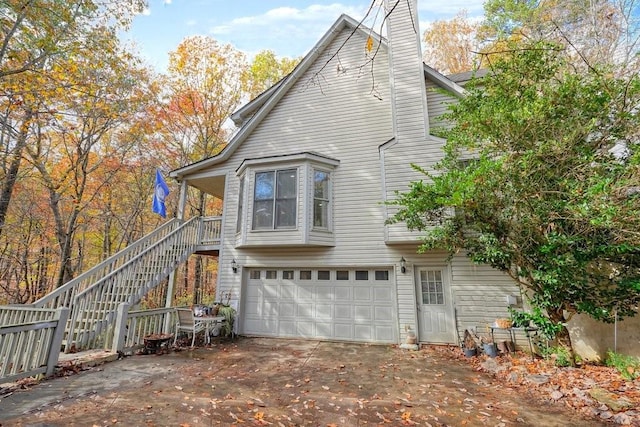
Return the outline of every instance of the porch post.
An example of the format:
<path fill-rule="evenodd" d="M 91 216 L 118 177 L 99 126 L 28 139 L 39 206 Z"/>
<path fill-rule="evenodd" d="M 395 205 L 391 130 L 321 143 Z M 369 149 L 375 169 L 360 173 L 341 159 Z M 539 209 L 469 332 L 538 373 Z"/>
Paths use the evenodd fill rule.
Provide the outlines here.
<path fill-rule="evenodd" d="M 177 214 L 177 219 L 181 221 L 184 220 L 187 195 L 187 185 L 186 180 L 182 180 L 181 182 L 179 200 Z M 168 280 L 168 285 L 165 302 L 165 307 L 168 308 L 172 307 L 173 297 L 177 277 L 175 269 L 170 272 Z M 171 316 L 167 316 L 165 319 L 164 329 L 164 333 L 171 333 L 172 324 L 171 323 Z"/>
<path fill-rule="evenodd" d="M 177 219 L 182 220 L 184 219 L 185 209 L 186 205 L 187 191 L 187 185 L 186 180 L 182 180 L 181 183 L 179 199 L 177 214 Z"/>

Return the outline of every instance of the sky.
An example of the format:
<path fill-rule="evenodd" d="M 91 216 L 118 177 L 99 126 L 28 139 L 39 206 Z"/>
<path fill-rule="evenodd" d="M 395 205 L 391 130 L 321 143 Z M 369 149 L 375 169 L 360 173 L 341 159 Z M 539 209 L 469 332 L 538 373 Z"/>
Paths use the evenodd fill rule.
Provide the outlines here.
<path fill-rule="evenodd" d="M 169 52 L 174 50 L 185 37 L 192 35 L 207 35 L 224 44 L 230 43 L 237 49 L 242 51 L 250 58 L 261 50 L 271 50 L 279 57 L 300 57 L 308 52 L 343 12 L 360 21 L 369 8 L 370 0 L 148 0 L 148 9 L 142 14 L 135 17 L 131 29 L 123 38 L 132 43 L 145 60 L 159 72 L 166 71 Z M 418 12 L 422 33 L 430 21 L 450 19 L 462 10 L 466 10 L 470 18 L 482 15 L 482 0 L 418 0 Z"/>

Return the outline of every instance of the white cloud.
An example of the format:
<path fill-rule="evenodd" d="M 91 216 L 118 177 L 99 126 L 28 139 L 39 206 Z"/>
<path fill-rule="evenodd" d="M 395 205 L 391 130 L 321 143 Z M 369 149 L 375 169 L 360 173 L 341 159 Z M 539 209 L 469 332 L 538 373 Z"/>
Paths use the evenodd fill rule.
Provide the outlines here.
<path fill-rule="evenodd" d="M 239 17 L 215 26 L 209 29 L 209 33 L 215 37 L 231 43 L 245 52 L 255 52 L 265 49 L 273 50 L 277 55 L 293 57 L 303 55 L 329 28 L 340 15 L 345 13 L 356 18 L 363 16 L 366 11 L 366 5 L 360 8 L 337 3 L 327 5 L 313 4 L 305 8 L 285 7 L 278 7 L 257 15 Z"/>
<path fill-rule="evenodd" d="M 342 13 L 346 14 L 356 19 L 362 19 L 369 7 L 369 0 L 362 0 L 359 6 L 348 5 L 339 2 L 328 4 L 312 4 L 303 8 L 284 6 L 271 9 L 261 14 L 238 17 L 216 25 L 208 29 L 209 34 L 221 41 L 230 43 L 249 54 L 265 49 L 273 50 L 277 55 L 293 57 L 302 55 L 308 51 Z M 482 0 L 438 0 L 434 1 L 419 0 L 418 5 L 421 33 L 428 23 L 440 19 L 449 19 L 461 10 L 466 9 L 470 17 L 482 15 Z M 374 11 L 365 23 L 379 31 L 382 14 Z"/>

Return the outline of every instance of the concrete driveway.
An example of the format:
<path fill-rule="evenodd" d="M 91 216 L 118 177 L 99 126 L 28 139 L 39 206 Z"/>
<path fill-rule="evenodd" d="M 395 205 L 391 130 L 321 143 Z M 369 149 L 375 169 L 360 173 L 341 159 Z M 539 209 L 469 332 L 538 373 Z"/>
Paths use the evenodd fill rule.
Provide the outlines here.
<path fill-rule="evenodd" d="M 387 346 L 279 339 L 241 338 L 231 342 L 223 342 L 204 348 L 174 352 L 168 354 L 127 357 L 74 375 L 47 380 L 26 390 L 0 397 L 0 426 L 199 426 L 234 425 L 313 426 L 410 425 L 433 426 L 512 426 L 595 426 L 604 424 L 563 411 L 563 407 L 535 400 L 530 396 L 514 393 L 508 386 L 493 383 L 491 377 L 476 371 L 462 361 L 446 359 L 428 348 L 414 352 Z"/>

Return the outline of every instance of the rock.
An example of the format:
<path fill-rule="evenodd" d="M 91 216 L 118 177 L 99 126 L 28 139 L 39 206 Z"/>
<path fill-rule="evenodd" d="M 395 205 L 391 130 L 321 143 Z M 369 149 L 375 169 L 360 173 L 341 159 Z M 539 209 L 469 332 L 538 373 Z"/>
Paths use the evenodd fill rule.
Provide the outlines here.
<path fill-rule="evenodd" d="M 519 374 L 515 372 L 510 372 L 507 378 L 507 379 L 509 383 L 511 383 L 515 384 L 519 383 Z"/>
<path fill-rule="evenodd" d="M 532 374 L 534 375 L 529 375 L 526 377 L 527 381 L 538 385 L 542 385 L 548 383 L 549 381 L 549 377 L 548 375 L 538 374 Z"/>
<path fill-rule="evenodd" d="M 491 373 L 496 373 L 502 370 L 498 362 L 493 358 L 488 358 L 481 365 L 482 369 Z"/>
<path fill-rule="evenodd" d="M 551 398 L 552 399 L 556 401 L 564 397 L 564 393 L 558 390 L 555 390 L 550 394 Z"/>
<path fill-rule="evenodd" d="M 619 413 L 621 414 L 617 414 L 613 417 L 613 421 L 617 424 L 622 425 L 630 425 L 632 424 L 632 420 L 630 416 L 624 413 Z"/>
<path fill-rule="evenodd" d="M 610 411 L 605 411 L 600 414 L 600 418 L 605 419 L 609 419 L 613 417 L 613 413 Z"/>
<path fill-rule="evenodd" d="M 600 403 L 607 406 L 611 410 L 615 412 L 620 412 L 634 407 L 633 403 L 625 397 L 620 397 L 613 393 L 601 388 L 593 388 L 589 390 L 589 395 L 594 399 Z"/>
<path fill-rule="evenodd" d="M 409 350 L 416 351 L 420 348 L 417 346 L 419 345 L 415 344 L 404 343 L 400 345 L 400 348 L 403 349 Z"/>

